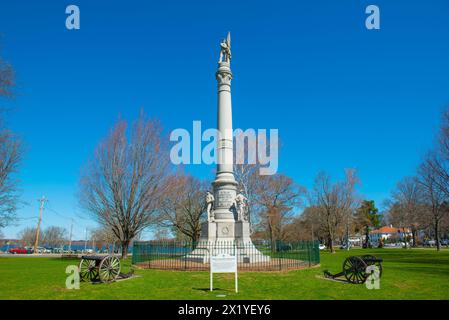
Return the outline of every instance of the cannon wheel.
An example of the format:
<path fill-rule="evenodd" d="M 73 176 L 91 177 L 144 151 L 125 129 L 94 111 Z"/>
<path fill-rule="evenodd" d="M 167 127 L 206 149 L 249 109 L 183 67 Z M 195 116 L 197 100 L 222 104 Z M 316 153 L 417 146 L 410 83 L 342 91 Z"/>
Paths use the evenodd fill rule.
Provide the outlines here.
<path fill-rule="evenodd" d="M 101 262 L 98 270 L 100 279 L 103 282 L 111 282 L 115 280 L 116 280 L 120 273 L 121 266 L 120 265 L 120 261 L 117 257 L 111 256 L 106 256 Z"/>
<path fill-rule="evenodd" d="M 350 257 L 345 260 L 343 264 L 343 270 L 345 277 L 347 281 L 355 284 L 361 284 L 365 282 L 368 276 L 366 273 L 367 264 L 364 261 L 364 260 L 359 257 Z"/>
<path fill-rule="evenodd" d="M 84 281 L 88 280 L 93 281 L 97 279 L 98 277 L 98 271 L 96 266 L 96 262 L 94 260 L 90 260 L 82 259 L 79 266 L 79 272 L 80 280 Z"/>
<path fill-rule="evenodd" d="M 382 275 L 382 263 L 379 261 L 368 262 L 370 261 L 366 262 L 368 266 L 373 265 L 377 266 L 379 270 L 379 279 Z M 375 256 L 369 255 L 365 255 L 361 257 L 363 258 L 361 259 L 375 260 L 376 258 Z"/>

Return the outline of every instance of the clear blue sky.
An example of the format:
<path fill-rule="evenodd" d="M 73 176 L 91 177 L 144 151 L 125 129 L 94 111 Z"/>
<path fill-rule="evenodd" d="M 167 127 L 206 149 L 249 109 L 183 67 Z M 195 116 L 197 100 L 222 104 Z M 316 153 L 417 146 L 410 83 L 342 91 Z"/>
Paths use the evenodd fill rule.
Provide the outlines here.
<path fill-rule="evenodd" d="M 201 120 L 204 127 L 214 127 L 216 116 L 216 83 L 214 77 L 220 39 L 231 30 L 233 50 L 233 92 L 234 126 L 241 128 L 278 128 L 283 145 L 280 156 L 280 171 L 292 176 L 300 184 L 310 188 L 317 171 L 325 170 L 340 179 L 344 168 L 357 167 L 362 183 L 359 192 L 380 204 L 401 177 L 412 174 L 425 152 L 432 144 L 439 122 L 439 114 L 449 103 L 449 0 L 393 1 L 259 1 L 75 1 L 3 1 L 0 8 L 1 55 L 15 67 L 17 74 L 17 96 L 13 102 L 0 102 L 15 109 L 8 117 L 9 125 L 23 136 L 28 149 L 20 174 L 24 201 L 29 202 L 18 213 L 21 218 L 36 217 L 38 212 L 37 198 L 43 195 L 49 198 L 49 209 L 44 212 L 43 227 L 55 224 L 70 228 L 70 216 L 75 219 L 74 238 L 84 238 L 84 228 L 95 226 L 94 222 L 78 217 L 83 213 L 77 204 L 76 194 L 80 168 L 91 154 L 95 146 L 120 115 L 128 119 L 134 119 L 142 106 L 150 116 L 161 118 L 167 132 L 176 128 L 191 128 L 193 120 Z M 371 32 L 365 28 L 365 7 L 370 4 L 379 5 L 381 12 L 381 30 Z M 70 31 L 65 28 L 65 7 L 70 4 L 79 5 L 81 12 L 81 30 Z M 34 220 L 21 220 L 18 224 L 3 231 L 7 237 L 14 237 L 22 227 L 34 224 Z M 212 178 L 213 167 L 200 166 L 189 168 L 196 176 Z"/>

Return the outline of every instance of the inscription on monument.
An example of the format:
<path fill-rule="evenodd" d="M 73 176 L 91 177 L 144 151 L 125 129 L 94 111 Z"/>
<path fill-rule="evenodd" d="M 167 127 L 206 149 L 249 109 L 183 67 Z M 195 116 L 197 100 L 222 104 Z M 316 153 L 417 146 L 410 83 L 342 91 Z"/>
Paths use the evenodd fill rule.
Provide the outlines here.
<path fill-rule="evenodd" d="M 224 207 L 228 208 L 232 206 L 233 202 L 233 194 L 231 191 L 227 190 L 218 190 L 216 199 L 218 200 L 217 203 L 217 207 Z"/>

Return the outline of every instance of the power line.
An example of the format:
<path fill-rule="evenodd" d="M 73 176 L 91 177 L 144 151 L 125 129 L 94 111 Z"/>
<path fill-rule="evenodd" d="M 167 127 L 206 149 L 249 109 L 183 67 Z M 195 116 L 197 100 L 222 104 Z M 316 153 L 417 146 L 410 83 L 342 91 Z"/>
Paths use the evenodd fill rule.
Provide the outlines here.
<path fill-rule="evenodd" d="M 79 235 L 83 233 L 84 230 L 84 238 L 86 237 L 85 232 L 86 229 L 91 229 L 91 227 L 87 227 L 94 221 L 91 219 L 89 219 L 82 216 L 78 213 L 75 214 L 75 218 L 82 219 L 82 220 L 90 222 L 88 225 L 84 224 L 85 225 L 77 223 L 76 225 L 73 225 L 74 217 L 70 217 L 66 215 L 62 214 L 53 208 L 49 202 L 45 209 L 49 210 L 50 211 L 61 218 L 63 218 L 71 221 L 71 225 L 70 227 L 72 238 L 75 236 L 75 233 Z M 78 229 L 81 228 L 81 230 Z"/>
<path fill-rule="evenodd" d="M 33 216 L 35 217 L 18 217 L 15 219 L 20 220 L 29 220 L 38 219 L 38 216 Z"/>
<path fill-rule="evenodd" d="M 51 206 L 48 206 L 48 209 L 60 217 L 67 219 L 72 219 L 72 217 L 69 217 L 60 213 L 52 208 Z"/>
<path fill-rule="evenodd" d="M 73 225 L 73 219 L 72 217 L 71 222 L 70 235 L 69 250 L 71 253 L 72 241 Z"/>

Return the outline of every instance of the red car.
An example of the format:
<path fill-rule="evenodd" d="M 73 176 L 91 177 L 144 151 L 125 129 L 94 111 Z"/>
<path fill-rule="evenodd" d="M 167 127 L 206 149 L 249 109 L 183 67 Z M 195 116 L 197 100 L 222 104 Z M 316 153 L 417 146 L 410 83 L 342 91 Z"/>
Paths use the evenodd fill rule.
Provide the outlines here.
<path fill-rule="evenodd" d="M 9 250 L 9 253 L 14 254 L 27 254 L 29 253 L 28 249 L 24 248 L 22 248 L 16 247 L 18 248 L 13 248 Z"/>

